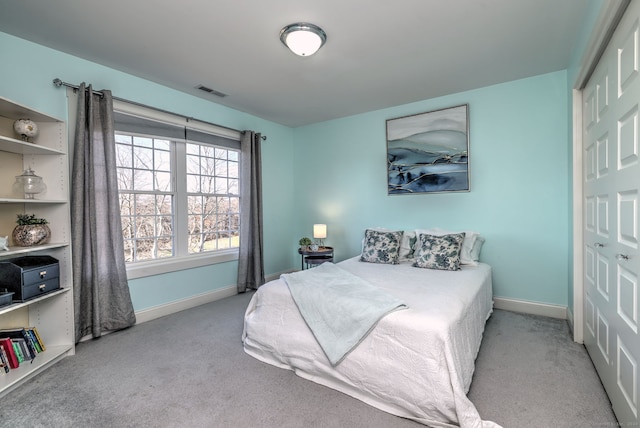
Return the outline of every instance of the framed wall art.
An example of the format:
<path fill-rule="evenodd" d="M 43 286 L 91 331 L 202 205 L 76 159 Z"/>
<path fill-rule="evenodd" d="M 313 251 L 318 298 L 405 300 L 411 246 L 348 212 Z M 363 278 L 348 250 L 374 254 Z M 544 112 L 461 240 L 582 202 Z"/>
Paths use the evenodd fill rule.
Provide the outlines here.
<path fill-rule="evenodd" d="M 461 192 L 470 190 L 469 175 L 469 137 L 468 104 L 392 119 L 386 120 L 388 195 L 403 194 L 445 192 Z"/>

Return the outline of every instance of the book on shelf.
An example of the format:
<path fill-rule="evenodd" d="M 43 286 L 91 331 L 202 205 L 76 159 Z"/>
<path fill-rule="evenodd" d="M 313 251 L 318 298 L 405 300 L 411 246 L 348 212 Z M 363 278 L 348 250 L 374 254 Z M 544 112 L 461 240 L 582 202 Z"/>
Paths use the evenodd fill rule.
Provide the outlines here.
<path fill-rule="evenodd" d="M 16 340 L 12 340 L 12 344 L 13 346 L 14 352 L 16 355 L 19 364 L 23 362 L 25 359 L 20 345 Z"/>
<path fill-rule="evenodd" d="M 41 353 L 42 351 L 42 349 L 32 329 L 30 328 L 26 329 L 25 329 L 31 340 L 37 353 Z"/>
<path fill-rule="evenodd" d="M 22 354 L 23 358 L 21 362 L 32 359 L 25 341 L 26 340 L 18 338 L 16 339 L 11 339 L 14 344 L 14 348 L 17 346 Z"/>
<path fill-rule="evenodd" d="M 1 374 L 3 369 L 4 373 L 9 373 L 10 369 L 8 361 L 8 357 L 2 346 L 0 346 L 0 372 Z"/>
<path fill-rule="evenodd" d="M 42 351 L 46 351 L 46 347 L 43 340 L 38 332 L 37 328 L 35 326 L 29 328 L 35 336 L 36 341 L 38 342 Z"/>
<path fill-rule="evenodd" d="M 14 350 L 13 345 L 11 338 L 7 337 L 0 337 L 0 346 L 6 354 L 8 359 L 9 368 L 14 369 L 19 367 L 19 362 Z"/>

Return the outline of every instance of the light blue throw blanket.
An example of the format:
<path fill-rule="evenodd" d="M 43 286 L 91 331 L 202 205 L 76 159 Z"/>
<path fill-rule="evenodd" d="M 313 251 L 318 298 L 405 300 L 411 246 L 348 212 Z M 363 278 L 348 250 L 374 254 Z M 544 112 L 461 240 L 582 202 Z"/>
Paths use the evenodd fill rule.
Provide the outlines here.
<path fill-rule="evenodd" d="M 336 365 L 367 336 L 381 318 L 395 310 L 408 308 L 403 302 L 360 278 L 331 263 L 324 263 L 315 268 L 280 276 L 288 286 L 292 296 L 302 316 L 332 365 Z"/>

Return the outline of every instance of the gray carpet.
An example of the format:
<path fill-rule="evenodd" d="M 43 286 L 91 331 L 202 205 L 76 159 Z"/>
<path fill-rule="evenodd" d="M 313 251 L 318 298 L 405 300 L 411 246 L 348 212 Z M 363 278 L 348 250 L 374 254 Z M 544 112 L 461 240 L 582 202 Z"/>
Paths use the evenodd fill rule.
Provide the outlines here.
<path fill-rule="evenodd" d="M 417 428 L 423 425 L 387 414 L 340 393 L 297 377 L 292 372 L 266 365 L 243 353 L 240 339 L 243 314 L 251 294 L 247 293 L 159 319 L 79 345 L 76 356 L 67 358 L 10 393 L 0 401 L 0 427 L 293 427 Z M 571 342 L 566 322 L 497 310 L 488 322 L 469 396 L 483 417 L 509 427 L 576 427 L 617 425 L 606 397 L 583 346 Z"/>

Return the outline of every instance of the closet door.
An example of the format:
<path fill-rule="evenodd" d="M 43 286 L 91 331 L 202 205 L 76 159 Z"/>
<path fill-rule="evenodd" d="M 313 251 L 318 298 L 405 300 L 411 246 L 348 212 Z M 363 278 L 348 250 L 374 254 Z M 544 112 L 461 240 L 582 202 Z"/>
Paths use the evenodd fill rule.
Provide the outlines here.
<path fill-rule="evenodd" d="M 631 3 L 583 93 L 584 205 L 584 258 L 584 342 L 611 401 L 621 425 L 638 423 L 638 365 L 640 361 L 640 338 L 638 330 L 638 284 L 640 273 L 638 222 L 640 175 L 640 163 L 638 137 L 640 90 L 639 61 L 639 32 L 640 2 Z"/>

